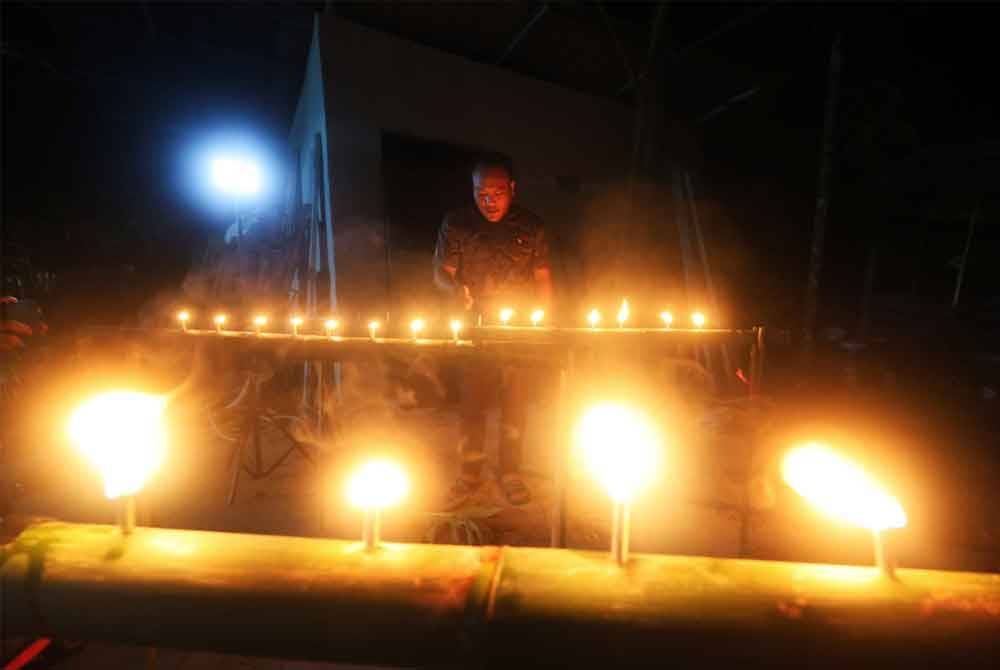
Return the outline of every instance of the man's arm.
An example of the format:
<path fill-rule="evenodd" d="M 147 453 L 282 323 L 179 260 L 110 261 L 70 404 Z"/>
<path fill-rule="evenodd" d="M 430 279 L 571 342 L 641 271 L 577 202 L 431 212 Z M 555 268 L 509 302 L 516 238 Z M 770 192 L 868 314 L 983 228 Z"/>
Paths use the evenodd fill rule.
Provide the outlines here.
<path fill-rule="evenodd" d="M 552 285 L 549 252 L 549 243 L 543 227 L 540 226 L 537 233 L 533 263 L 533 273 L 536 295 L 545 307 L 546 310 L 550 310 L 552 303 Z"/>
<path fill-rule="evenodd" d="M 433 261 L 434 281 L 437 287 L 451 296 L 462 296 L 466 310 L 472 306 L 472 298 L 468 286 L 460 286 L 457 278 L 458 266 L 461 254 L 461 250 L 457 232 L 449 223 L 448 217 L 446 217 L 440 228 Z"/>

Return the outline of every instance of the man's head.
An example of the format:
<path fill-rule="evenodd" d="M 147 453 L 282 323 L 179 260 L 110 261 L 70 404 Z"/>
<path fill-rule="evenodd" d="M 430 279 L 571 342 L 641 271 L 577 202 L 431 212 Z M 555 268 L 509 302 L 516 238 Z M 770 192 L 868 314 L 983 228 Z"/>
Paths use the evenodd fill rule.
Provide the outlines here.
<path fill-rule="evenodd" d="M 500 156 L 487 156 L 480 159 L 474 166 L 472 175 L 473 189 L 473 197 L 482 216 L 491 222 L 495 223 L 501 221 L 510 209 L 515 193 L 515 182 L 512 168 L 509 161 Z"/>

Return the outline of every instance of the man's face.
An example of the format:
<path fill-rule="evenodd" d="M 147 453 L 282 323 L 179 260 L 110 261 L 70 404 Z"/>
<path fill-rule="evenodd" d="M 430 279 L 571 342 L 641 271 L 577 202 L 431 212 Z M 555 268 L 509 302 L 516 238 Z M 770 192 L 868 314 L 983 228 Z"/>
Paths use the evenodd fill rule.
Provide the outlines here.
<path fill-rule="evenodd" d="M 515 183 L 505 169 L 498 167 L 479 167 L 473 174 L 473 195 L 480 213 L 489 221 L 496 223 L 503 219 L 509 210 L 514 196 Z"/>

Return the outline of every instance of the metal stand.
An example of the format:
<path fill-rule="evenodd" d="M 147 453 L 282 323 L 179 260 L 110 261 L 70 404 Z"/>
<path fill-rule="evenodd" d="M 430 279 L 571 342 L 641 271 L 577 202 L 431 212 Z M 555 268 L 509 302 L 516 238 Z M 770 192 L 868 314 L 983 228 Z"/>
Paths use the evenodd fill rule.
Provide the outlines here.
<path fill-rule="evenodd" d="M 232 475 L 227 504 L 232 505 L 236 498 L 241 476 L 244 472 L 253 480 L 260 480 L 268 477 L 294 453 L 298 453 L 311 465 L 316 465 L 315 459 L 301 442 L 296 439 L 292 434 L 274 419 L 270 412 L 260 410 L 260 382 L 255 379 L 251 382 L 246 418 L 243 429 L 231 456 Z M 269 417 L 273 425 L 291 442 L 291 446 L 275 461 L 265 468 L 260 433 L 260 421 Z M 244 463 L 247 450 L 252 452 L 252 465 L 249 467 Z"/>
<path fill-rule="evenodd" d="M 568 392 L 568 385 L 574 362 L 574 352 L 569 350 L 559 374 L 558 409 L 558 432 L 555 442 L 555 462 L 553 482 L 553 501 L 550 517 L 550 548 L 565 548 L 567 544 L 567 482 L 571 441 L 570 408 Z"/>

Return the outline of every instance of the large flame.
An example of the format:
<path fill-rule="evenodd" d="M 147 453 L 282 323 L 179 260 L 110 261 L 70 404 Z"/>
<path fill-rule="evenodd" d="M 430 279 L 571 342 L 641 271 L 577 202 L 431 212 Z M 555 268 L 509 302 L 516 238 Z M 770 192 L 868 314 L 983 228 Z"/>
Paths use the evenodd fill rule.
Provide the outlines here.
<path fill-rule="evenodd" d="M 589 409 L 577 425 L 577 441 L 589 470 L 604 486 L 612 498 L 619 502 L 629 502 L 648 483 L 659 464 L 659 440 L 656 432 L 647 418 L 637 411 L 620 405 L 602 404 Z"/>
<path fill-rule="evenodd" d="M 366 463 L 351 478 L 348 485 L 348 498 L 353 506 L 365 509 L 383 509 L 398 503 L 409 491 L 409 482 L 407 476 L 400 466 L 390 461 L 378 460 Z"/>
<path fill-rule="evenodd" d="M 164 397 L 124 391 L 115 391 L 101 394 L 89 400 L 75 410 L 69 422 L 69 435 L 84 455 L 102 473 L 106 496 L 110 499 L 136 494 L 163 462 L 166 450 L 166 432 L 162 416 L 167 402 Z"/>
<path fill-rule="evenodd" d="M 899 502 L 858 466 L 823 445 L 811 443 L 791 450 L 785 457 L 782 468 L 784 481 L 828 517 L 853 525 L 876 530 L 904 527 L 908 520 Z"/>

